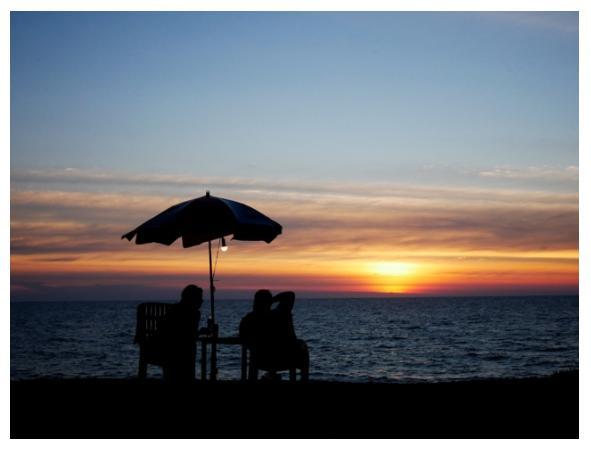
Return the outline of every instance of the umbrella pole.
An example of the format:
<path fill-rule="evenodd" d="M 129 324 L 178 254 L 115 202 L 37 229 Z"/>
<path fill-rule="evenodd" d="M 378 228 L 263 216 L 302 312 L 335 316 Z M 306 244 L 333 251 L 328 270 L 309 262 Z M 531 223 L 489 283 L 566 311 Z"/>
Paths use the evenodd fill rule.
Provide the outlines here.
<path fill-rule="evenodd" d="M 217 326 L 215 323 L 214 296 L 214 283 L 212 267 L 212 261 L 211 240 L 208 241 L 209 259 L 209 270 L 210 290 L 211 324 L 212 339 L 211 346 L 210 376 L 210 380 L 216 380 L 217 374 Z"/>
<path fill-rule="evenodd" d="M 214 282 L 212 268 L 212 254 L 211 241 L 212 240 L 208 241 L 209 259 L 209 270 L 210 292 L 210 308 L 211 314 L 210 312 L 212 323 L 216 324 L 215 323 L 214 298 Z"/>

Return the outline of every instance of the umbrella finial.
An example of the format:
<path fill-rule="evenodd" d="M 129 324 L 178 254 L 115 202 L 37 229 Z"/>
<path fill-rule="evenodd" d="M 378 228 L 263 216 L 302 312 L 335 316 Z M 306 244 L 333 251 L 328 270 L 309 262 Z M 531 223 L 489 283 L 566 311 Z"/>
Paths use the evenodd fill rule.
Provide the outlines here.
<path fill-rule="evenodd" d="M 206 197 L 209 197 L 210 195 L 210 191 L 208 190 L 206 190 Z"/>

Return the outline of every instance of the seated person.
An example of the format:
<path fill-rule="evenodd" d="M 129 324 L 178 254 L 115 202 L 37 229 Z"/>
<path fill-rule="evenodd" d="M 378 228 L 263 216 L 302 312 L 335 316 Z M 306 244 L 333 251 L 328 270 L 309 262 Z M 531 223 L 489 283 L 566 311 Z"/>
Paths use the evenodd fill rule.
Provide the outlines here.
<path fill-rule="evenodd" d="M 174 382 L 185 381 L 191 381 L 195 379 L 196 343 L 200 318 L 200 310 L 203 300 L 203 290 L 197 286 L 192 284 L 185 287 L 182 292 L 180 301 L 172 307 L 163 320 L 161 330 L 161 334 L 164 352 L 164 360 L 163 371 L 165 380 Z"/>
<path fill-rule="evenodd" d="M 273 373 L 280 370 L 290 369 L 290 379 L 295 380 L 295 368 L 301 368 L 302 380 L 307 380 L 309 372 L 309 357 L 307 345 L 304 341 L 297 339 L 293 324 L 292 311 L 296 295 L 292 292 L 284 292 L 273 297 L 268 290 L 259 290 L 255 295 L 252 311 L 244 317 L 240 325 L 240 334 L 246 341 L 251 353 L 250 377 L 256 379 L 256 370 L 263 369 Z M 273 310 L 270 305 L 275 302 L 279 303 Z"/>
<path fill-rule="evenodd" d="M 253 308 L 241 321 L 239 331 L 240 337 L 248 343 L 246 344 L 253 344 L 260 343 L 265 339 L 268 320 L 268 315 L 270 311 L 273 300 L 272 293 L 268 290 L 258 290 L 255 294 L 253 304 Z"/>

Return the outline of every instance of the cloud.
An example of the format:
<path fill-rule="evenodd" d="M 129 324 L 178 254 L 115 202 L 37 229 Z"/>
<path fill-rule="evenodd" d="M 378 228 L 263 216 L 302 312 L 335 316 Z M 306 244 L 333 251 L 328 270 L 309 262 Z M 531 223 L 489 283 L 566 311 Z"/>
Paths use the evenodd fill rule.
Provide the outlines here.
<path fill-rule="evenodd" d="M 40 190 L 61 191 L 64 196 L 72 193 L 68 201 L 74 201 L 76 193 L 97 193 L 102 190 L 97 199 L 104 203 L 122 199 L 121 195 L 110 198 L 105 190 L 128 193 L 123 199 L 131 208 L 140 207 L 148 200 L 170 201 L 174 199 L 180 201 L 204 193 L 209 188 L 215 196 L 232 193 L 251 200 L 258 197 L 262 199 L 277 198 L 313 201 L 317 198 L 333 203 L 343 200 L 349 202 L 356 198 L 364 202 L 390 201 L 395 200 L 433 202 L 443 198 L 453 198 L 466 201 L 489 201 L 510 202 L 521 201 L 546 203 L 550 201 L 561 202 L 577 197 L 577 193 L 563 193 L 542 191 L 495 188 L 483 188 L 472 185 L 464 187 L 415 185 L 391 182 L 345 182 L 260 179 L 238 178 L 199 177 L 163 174 L 144 174 L 116 173 L 68 168 L 66 169 L 13 171 L 10 176 L 14 194 L 23 195 L 28 189 L 36 194 Z M 547 178 L 554 173 L 558 179 L 578 180 L 578 168 L 554 169 L 532 167 L 524 170 L 503 167 L 480 171 L 480 177 L 517 177 L 520 172 L 522 178 Z M 146 196 L 146 191 L 154 192 Z"/>
<path fill-rule="evenodd" d="M 567 11 L 546 11 L 544 12 L 490 12 L 484 13 L 485 16 L 494 18 L 508 23 L 512 23 L 516 25 L 562 32 L 567 33 L 578 33 L 579 28 L 578 21 L 578 13 Z"/>
<path fill-rule="evenodd" d="M 479 172 L 479 175 L 483 177 L 494 178 L 530 180 L 561 181 L 569 181 L 573 183 L 578 183 L 579 177 L 579 171 L 577 166 L 569 166 L 564 168 L 542 167 L 513 168 L 511 167 L 499 167 Z"/>
<path fill-rule="evenodd" d="M 304 252 L 303 244 L 311 251 L 353 250 L 361 245 L 372 248 L 387 246 L 398 249 L 443 248 L 466 249 L 492 249 L 515 248 L 526 250 L 555 249 L 576 249 L 578 245 L 578 195 L 538 192 L 476 191 L 456 189 L 414 189 L 405 185 L 403 194 L 399 188 L 389 196 L 382 191 L 378 196 L 361 196 L 358 188 L 355 196 L 336 190 L 305 194 L 288 191 L 272 193 L 269 189 L 253 194 L 243 193 L 240 199 L 258 208 L 284 225 L 284 233 L 277 242 L 280 250 L 291 251 L 295 248 Z M 11 245 L 13 253 L 114 251 L 122 248 L 119 236 L 181 199 L 173 197 L 108 193 L 49 191 L 13 191 L 11 197 Z"/>

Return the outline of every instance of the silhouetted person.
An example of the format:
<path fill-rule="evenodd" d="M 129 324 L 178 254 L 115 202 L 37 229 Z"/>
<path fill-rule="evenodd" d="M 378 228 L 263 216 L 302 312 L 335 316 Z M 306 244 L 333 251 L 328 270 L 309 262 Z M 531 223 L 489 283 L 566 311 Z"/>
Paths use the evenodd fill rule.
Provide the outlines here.
<path fill-rule="evenodd" d="M 290 369 L 290 378 L 295 381 L 295 368 L 300 368 L 302 373 L 302 380 L 307 380 L 309 371 L 309 358 L 307 344 L 296 337 L 291 313 L 296 295 L 292 292 L 284 292 L 273 297 L 268 290 L 259 290 L 255 295 L 253 310 L 243 318 L 240 324 L 240 335 L 245 341 L 250 351 L 250 369 L 249 376 L 252 380 L 256 379 L 258 369 L 263 369 L 273 374 L 278 370 Z M 270 310 L 273 302 L 278 302 L 277 308 Z"/>
<path fill-rule="evenodd" d="M 240 336 L 245 342 L 250 352 L 250 369 L 249 376 L 251 379 L 255 377 L 255 368 L 257 365 L 257 361 L 268 358 L 268 344 L 269 314 L 273 300 L 272 293 L 268 290 L 258 290 L 255 294 L 253 302 L 253 310 L 244 316 L 240 323 L 239 332 Z"/>
<path fill-rule="evenodd" d="M 277 306 L 269 312 L 270 326 L 270 336 L 273 342 L 274 349 L 277 365 L 281 367 L 290 367 L 290 377 L 295 381 L 295 368 L 301 368 L 302 380 L 307 380 L 309 373 L 309 353 L 307 345 L 303 340 L 297 338 L 295 331 L 292 312 L 295 301 L 295 292 L 288 291 L 277 294 L 273 299 L 273 302 L 278 302 Z"/>
<path fill-rule="evenodd" d="M 253 344 L 258 343 L 265 338 L 266 328 L 268 325 L 268 315 L 270 311 L 273 300 L 272 293 L 268 290 L 258 290 L 255 294 L 253 304 L 253 309 L 241 320 L 239 332 L 241 338 L 245 340 L 249 344 Z"/>
<path fill-rule="evenodd" d="M 203 290 L 198 286 L 191 284 L 183 289 L 179 303 L 173 305 L 163 321 L 162 326 L 162 339 L 164 347 L 164 363 L 163 370 L 165 381 L 184 382 L 195 380 L 196 341 L 198 334 L 200 315 L 200 310 L 203 300 Z"/>

